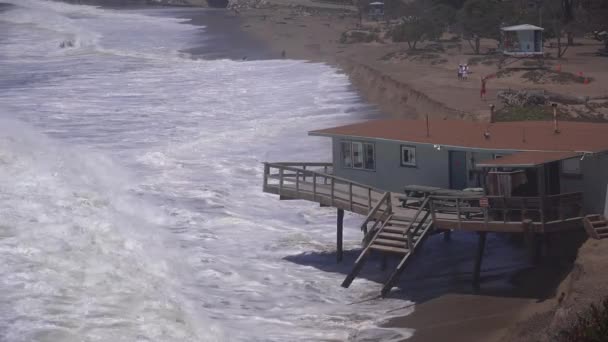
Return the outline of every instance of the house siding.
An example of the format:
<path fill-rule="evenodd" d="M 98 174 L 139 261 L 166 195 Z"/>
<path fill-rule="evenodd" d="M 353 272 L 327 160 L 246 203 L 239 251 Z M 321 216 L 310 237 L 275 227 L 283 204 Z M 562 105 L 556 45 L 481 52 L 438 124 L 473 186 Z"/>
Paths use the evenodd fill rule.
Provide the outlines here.
<path fill-rule="evenodd" d="M 402 192 L 405 185 L 421 185 L 445 188 L 450 188 L 450 178 L 449 151 L 467 151 L 467 178 L 469 187 L 478 187 L 480 184 L 477 176 L 473 172 L 475 162 L 492 159 L 495 153 L 506 155 L 513 152 L 500 150 L 493 151 L 469 149 L 449 149 L 444 147 L 440 150 L 436 150 L 432 145 L 426 144 L 404 143 L 394 141 L 341 137 L 333 137 L 332 142 L 334 174 L 339 177 L 375 187 L 387 191 Z M 603 213 L 607 204 L 606 195 L 608 184 L 608 154 L 588 155 L 581 163 L 582 178 L 575 178 L 560 175 L 560 192 L 565 193 L 582 191 L 584 195 L 584 204 L 586 213 Z M 340 141 L 353 141 L 373 143 L 375 147 L 375 171 L 347 168 L 342 166 Z M 416 146 L 416 167 L 400 166 L 401 145 Z"/>
<path fill-rule="evenodd" d="M 449 188 L 450 182 L 449 149 L 444 148 L 437 150 L 431 145 L 426 144 L 404 143 L 393 141 L 341 137 L 333 139 L 333 154 L 334 174 L 339 177 L 348 179 L 388 191 L 402 192 L 405 185 L 422 185 Z M 375 160 L 376 166 L 374 171 L 348 168 L 342 166 L 340 141 L 356 141 L 373 143 L 375 147 Z M 416 147 L 416 167 L 400 166 L 401 145 Z M 467 152 L 467 171 L 472 170 L 473 160 L 478 161 L 492 158 L 493 152 L 481 152 L 461 149 Z M 478 186 L 477 179 L 467 174 L 468 185 L 472 187 Z"/>
<path fill-rule="evenodd" d="M 582 187 L 584 193 L 585 207 L 587 213 L 604 213 L 605 208 L 606 194 L 608 183 L 608 154 L 599 154 L 592 157 L 588 156 L 583 160 L 581 167 L 583 172 Z"/>

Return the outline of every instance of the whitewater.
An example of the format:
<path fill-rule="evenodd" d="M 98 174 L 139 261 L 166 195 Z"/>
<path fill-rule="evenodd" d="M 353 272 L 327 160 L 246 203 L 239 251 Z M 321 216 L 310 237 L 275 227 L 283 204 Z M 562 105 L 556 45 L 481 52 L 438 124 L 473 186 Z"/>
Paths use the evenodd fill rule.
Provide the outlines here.
<path fill-rule="evenodd" d="M 261 192 L 263 161 L 329 161 L 330 141 L 307 136 L 307 131 L 357 121 L 374 111 L 353 92 L 346 76 L 329 66 L 294 60 L 237 61 L 227 60 L 198 60 L 183 52 L 205 40 L 206 30 L 163 14 L 162 10 L 114 10 L 37 0 L 1 0 L 12 5 L 0 13 L 0 289 L 0 341 L 286 341 L 401 340 L 412 332 L 379 328 L 381 322 L 390 316 L 408 314 L 411 302 L 394 299 L 374 299 L 381 285 L 359 278 L 349 290 L 339 287 L 345 274 L 321 270 L 335 268 L 335 211 L 306 202 L 284 201 Z M 360 246 L 359 216 L 346 216 L 345 248 Z"/>

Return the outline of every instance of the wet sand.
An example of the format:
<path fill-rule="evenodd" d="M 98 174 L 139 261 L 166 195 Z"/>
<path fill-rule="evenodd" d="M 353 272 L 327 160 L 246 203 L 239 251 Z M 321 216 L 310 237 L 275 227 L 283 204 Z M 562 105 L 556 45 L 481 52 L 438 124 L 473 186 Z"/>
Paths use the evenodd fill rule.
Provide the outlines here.
<path fill-rule="evenodd" d="M 242 19 L 223 9 L 179 8 L 172 8 L 164 11 L 169 15 L 181 18 L 189 19 L 188 23 L 193 25 L 202 26 L 205 33 L 204 38 L 199 47 L 195 47 L 185 51 L 193 55 L 194 58 L 213 59 L 252 60 L 270 59 L 279 58 L 276 54 L 271 51 L 266 43 L 246 33 L 241 28 L 242 24 Z"/>

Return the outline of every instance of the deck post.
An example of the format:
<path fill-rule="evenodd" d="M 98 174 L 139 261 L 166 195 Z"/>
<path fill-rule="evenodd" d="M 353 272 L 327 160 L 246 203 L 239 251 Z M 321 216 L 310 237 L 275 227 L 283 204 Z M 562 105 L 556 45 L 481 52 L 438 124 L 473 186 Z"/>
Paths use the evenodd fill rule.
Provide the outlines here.
<path fill-rule="evenodd" d="M 315 174 L 313 174 L 313 201 L 316 201 L 317 194 L 317 175 Z"/>
<path fill-rule="evenodd" d="M 300 178 L 299 174 L 299 170 L 296 170 L 296 175 L 295 173 L 296 179 L 296 196 L 299 196 L 299 178 Z"/>
<path fill-rule="evenodd" d="M 349 183 L 349 206 L 351 213 L 353 210 L 353 184 L 351 183 Z"/>
<path fill-rule="evenodd" d="M 331 178 L 331 185 L 330 196 L 330 200 L 331 206 L 334 206 L 334 202 L 335 184 L 335 179 Z"/>
<path fill-rule="evenodd" d="M 336 251 L 337 259 L 338 264 L 342 261 L 343 257 L 343 226 L 344 210 L 342 209 L 337 209 L 337 253 Z"/>
<path fill-rule="evenodd" d="M 486 237 L 487 232 L 478 232 L 479 236 L 477 252 L 474 269 L 473 280 L 473 287 L 475 291 L 478 291 L 480 287 L 480 276 L 482 260 L 485 247 Z"/>
<path fill-rule="evenodd" d="M 534 259 L 533 261 L 535 265 L 537 265 L 541 263 L 543 254 L 543 249 L 544 235 L 546 234 L 535 234 L 534 237 Z"/>
<path fill-rule="evenodd" d="M 538 189 L 540 200 L 540 208 L 541 226 L 541 230 L 544 231 L 546 220 L 547 220 L 546 215 L 546 186 L 545 169 L 544 165 L 540 165 L 542 166 L 537 167 L 537 180 L 539 189 Z"/>
<path fill-rule="evenodd" d="M 270 173 L 270 166 L 268 163 L 264 163 L 264 173 L 263 186 L 264 190 L 267 189 L 268 185 L 268 177 Z"/>
<path fill-rule="evenodd" d="M 282 195 L 283 186 L 284 180 L 284 169 L 282 168 L 280 168 L 279 173 L 279 194 Z"/>

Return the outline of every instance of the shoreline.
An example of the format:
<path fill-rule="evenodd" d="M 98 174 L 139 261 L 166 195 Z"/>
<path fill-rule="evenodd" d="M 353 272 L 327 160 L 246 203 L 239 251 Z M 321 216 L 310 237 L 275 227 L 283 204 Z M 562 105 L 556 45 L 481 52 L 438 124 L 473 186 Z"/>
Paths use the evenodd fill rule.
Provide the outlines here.
<path fill-rule="evenodd" d="M 601 98 L 593 107 L 592 115 L 603 116 L 604 120 L 608 120 L 608 58 L 590 57 L 601 44 L 588 39 L 578 38 L 582 44 L 571 47 L 568 57 L 562 60 L 547 59 L 545 79 L 536 80 L 530 72 L 535 68 L 525 66 L 506 72 L 488 82 L 486 100 L 479 97 L 481 77 L 498 73 L 497 59 L 491 55 L 473 55 L 469 50 L 468 43 L 446 33 L 439 42 L 421 42 L 417 53 L 411 53 L 406 43 L 395 43 L 382 35 L 386 32 L 385 22 L 364 22 L 361 28 L 354 6 L 334 6 L 327 8 L 325 3 L 306 0 L 269 0 L 256 8 L 246 8 L 238 12 L 243 21 L 242 30 L 267 43 L 277 56 L 284 50 L 288 58 L 300 59 L 333 65 L 347 74 L 364 99 L 376 105 L 384 112 L 392 117 L 403 118 L 422 118 L 426 115 L 441 119 L 447 118 L 484 121 L 489 120 L 491 103 L 500 109 L 504 106 L 498 95 L 502 90 L 544 90 L 551 93 L 580 98 Z M 589 119 L 589 106 L 568 104 L 566 100 L 563 104 L 567 114 L 573 118 Z M 362 42 L 343 36 L 343 32 L 372 32 L 381 31 L 372 42 Z M 472 76 L 466 81 L 459 81 L 456 76 L 456 70 L 459 63 L 470 63 Z M 550 81 L 550 77 L 557 67 L 569 81 Z M 589 85 L 575 81 L 578 74 L 588 75 L 595 80 Z M 483 51 L 496 48 L 496 42 L 482 39 Z M 555 47 L 546 47 L 547 52 L 555 54 Z"/>

